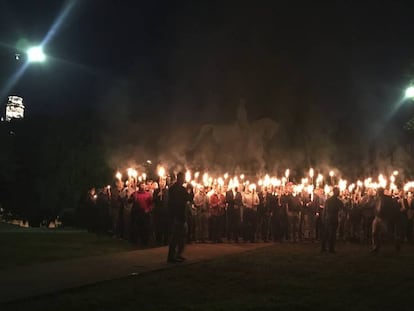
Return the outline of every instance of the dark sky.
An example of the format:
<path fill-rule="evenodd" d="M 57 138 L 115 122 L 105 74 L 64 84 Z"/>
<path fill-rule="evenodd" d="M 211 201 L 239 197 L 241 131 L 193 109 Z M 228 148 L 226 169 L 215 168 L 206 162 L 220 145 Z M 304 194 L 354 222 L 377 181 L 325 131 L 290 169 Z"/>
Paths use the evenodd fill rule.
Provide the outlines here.
<path fill-rule="evenodd" d="M 189 122 L 222 121 L 234 118 L 236 107 L 242 99 L 246 104 L 249 117 L 255 118 L 267 116 L 279 120 L 296 114 L 299 123 L 309 111 L 340 121 L 344 119 L 365 123 L 385 118 L 409 81 L 414 53 L 413 1 L 169 1 L 89 0 L 69 1 L 47 0 L 0 0 L 0 83 L 2 96 L 6 83 L 23 63 L 14 61 L 15 48 L 22 39 L 35 43 L 42 41 L 68 5 L 75 3 L 44 49 L 51 56 L 46 64 L 32 64 L 7 93 L 23 96 L 29 112 L 34 114 L 49 111 L 53 113 L 86 105 L 94 107 L 123 105 L 129 115 L 145 115 L 154 111 L 164 111 L 173 119 L 183 119 Z"/>

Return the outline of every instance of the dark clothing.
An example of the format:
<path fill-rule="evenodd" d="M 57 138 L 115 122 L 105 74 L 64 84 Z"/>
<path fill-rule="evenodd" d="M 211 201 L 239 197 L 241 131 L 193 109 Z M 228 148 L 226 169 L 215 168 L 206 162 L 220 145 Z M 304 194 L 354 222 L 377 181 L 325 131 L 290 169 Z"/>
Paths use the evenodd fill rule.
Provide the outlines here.
<path fill-rule="evenodd" d="M 157 245 L 167 245 L 169 241 L 170 227 L 170 221 L 167 204 L 168 200 L 168 194 L 167 189 L 161 189 L 159 188 L 154 191 L 153 196 L 154 207 L 153 210 L 153 217 L 155 236 L 156 241 Z"/>
<path fill-rule="evenodd" d="M 330 252 L 335 252 L 336 233 L 337 231 L 338 226 L 338 222 L 334 223 L 333 222 L 323 223 L 323 233 L 321 249 L 324 250 L 322 251 L 326 250 L 326 246 L 328 246 Z"/>
<path fill-rule="evenodd" d="M 286 199 L 286 203 L 288 219 L 289 235 L 290 239 L 296 243 L 299 238 L 299 224 L 300 220 L 301 202 L 298 197 L 292 195 L 288 195 L 285 199 Z"/>
<path fill-rule="evenodd" d="M 130 217 L 131 232 L 130 239 L 131 243 L 136 243 L 140 242 L 142 246 L 148 246 L 150 234 L 150 214 L 145 211 L 142 205 L 142 201 L 137 199 L 136 196 L 137 192 L 134 192 L 129 199 L 129 202 L 132 203 L 132 207 Z"/>
<path fill-rule="evenodd" d="M 242 198 L 241 192 L 236 192 L 234 196 L 232 189 L 226 192 L 227 215 L 228 219 L 228 240 L 232 239 L 237 242 L 240 234 L 241 220 Z"/>
<path fill-rule="evenodd" d="M 269 193 L 259 193 L 259 197 L 260 203 L 258 207 L 258 233 L 260 236 L 262 240 L 266 242 L 269 238 L 270 230 L 270 217 L 271 213 L 272 195 Z"/>
<path fill-rule="evenodd" d="M 171 186 L 168 192 L 168 208 L 172 225 L 168 256 L 167 260 L 170 261 L 174 260 L 181 255 L 184 249 L 186 232 L 186 226 L 187 202 L 189 199 L 189 195 L 186 189 L 181 185 L 177 183 Z"/>
<path fill-rule="evenodd" d="M 326 200 L 324 209 L 323 214 L 323 222 L 326 223 L 338 223 L 338 217 L 339 211 L 344 209 L 344 205 L 342 201 L 337 197 L 333 196 Z"/>
<path fill-rule="evenodd" d="M 321 246 L 321 250 L 324 251 L 326 250 L 326 246 L 328 246 L 330 252 L 335 252 L 336 233 L 338 226 L 338 217 L 339 211 L 344 209 L 344 204 L 337 196 L 333 196 L 326 200 L 322 218 L 323 233 Z"/>
<path fill-rule="evenodd" d="M 257 211 L 254 210 L 247 207 L 244 211 L 243 226 L 244 228 L 243 233 L 244 231 L 243 237 L 244 241 L 246 241 L 255 242 L 255 238 L 257 227 Z"/>
<path fill-rule="evenodd" d="M 171 239 L 170 239 L 168 256 L 167 260 L 170 261 L 182 256 L 185 244 L 185 238 L 187 229 L 186 228 L 186 224 L 180 222 L 176 220 L 172 225 L 171 234 Z"/>
<path fill-rule="evenodd" d="M 173 221 L 177 221 L 182 223 L 186 223 L 186 204 L 188 200 L 188 194 L 186 189 L 181 185 L 176 183 L 171 186 L 168 192 L 168 208 L 170 216 Z"/>
<path fill-rule="evenodd" d="M 283 240 L 282 239 L 282 233 L 281 212 L 281 207 L 279 197 L 273 194 L 268 194 L 267 203 L 269 207 L 271 215 L 271 221 L 270 225 L 271 237 L 274 242 Z"/>
<path fill-rule="evenodd" d="M 120 195 L 121 191 L 120 189 L 114 188 L 111 193 L 112 223 L 112 227 L 113 235 L 119 238 L 123 237 L 122 236 L 123 228 L 123 201 Z"/>
<path fill-rule="evenodd" d="M 376 214 L 375 218 L 373 222 L 372 230 L 372 234 L 373 250 L 378 251 L 381 247 L 383 238 L 387 237 L 394 240 L 396 249 L 399 250 L 400 248 L 400 242 L 402 235 L 401 225 L 400 220 L 400 210 L 397 202 L 392 197 L 385 195 L 379 195 L 376 200 L 375 209 Z"/>

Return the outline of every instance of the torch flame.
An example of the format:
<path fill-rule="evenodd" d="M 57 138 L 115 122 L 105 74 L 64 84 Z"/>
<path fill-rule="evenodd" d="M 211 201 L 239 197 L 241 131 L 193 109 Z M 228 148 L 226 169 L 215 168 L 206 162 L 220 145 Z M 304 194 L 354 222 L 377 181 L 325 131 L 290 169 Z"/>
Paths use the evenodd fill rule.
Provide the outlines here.
<path fill-rule="evenodd" d="M 185 174 L 185 180 L 188 184 L 191 180 L 191 173 L 188 169 Z"/>
<path fill-rule="evenodd" d="M 164 178 L 165 174 L 165 168 L 162 166 L 160 166 L 158 170 L 158 174 L 160 178 Z"/>
<path fill-rule="evenodd" d="M 118 171 L 115 176 L 118 180 L 122 180 L 122 173 Z"/>
<path fill-rule="evenodd" d="M 318 174 L 318 176 L 316 180 L 317 184 L 319 184 L 323 182 L 323 175 L 322 174 Z"/>
<path fill-rule="evenodd" d="M 136 170 L 132 168 L 128 168 L 127 173 L 129 177 L 131 177 L 136 178 L 138 174 Z"/>
<path fill-rule="evenodd" d="M 311 167 L 309 171 L 309 175 L 312 179 L 314 176 L 314 169 L 312 168 Z"/>

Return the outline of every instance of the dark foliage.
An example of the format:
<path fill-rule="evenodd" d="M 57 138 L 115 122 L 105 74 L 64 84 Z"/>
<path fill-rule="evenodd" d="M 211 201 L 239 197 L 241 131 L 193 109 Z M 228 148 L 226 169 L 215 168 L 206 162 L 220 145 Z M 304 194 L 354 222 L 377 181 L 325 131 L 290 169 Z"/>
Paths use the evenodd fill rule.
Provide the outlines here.
<path fill-rule="evenodd" d="M 27 219 L 34 226 L 38 225 L 44 220 L 50 220 L 54 219 L 63 212 L 74 208 L 78 205 L 83 194 L 93 185 L 97 185 L 108 180 L 111 172 L 105 163 L 99 134 L 99 125 L 90 111 L 82 111 L 82 113 L 62 115 L 58 117 L 39 116 L 9 123 L 1 122 L 1 131 L 2 151 L 0 157 L 0 172 L 1 202 L 6 211 L 12 212 L 15 216 Z"/>

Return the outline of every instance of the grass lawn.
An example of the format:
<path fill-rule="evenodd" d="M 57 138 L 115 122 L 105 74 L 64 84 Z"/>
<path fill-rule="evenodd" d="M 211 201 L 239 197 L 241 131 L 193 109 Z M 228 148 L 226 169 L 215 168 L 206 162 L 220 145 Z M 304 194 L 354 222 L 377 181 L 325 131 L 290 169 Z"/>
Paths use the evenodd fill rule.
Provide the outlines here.
<path fill-rule="evenodd" d="M 78 230 L 62 229 L 22 228 L 4 223 L 0 223 L 0 276 L 1 274 L 1 269 L 18 265 L 25 265 L 49 261 L 88 256 L 98 255 L 129 250 L 133 248 L 130 244 L 124 241 L 120 241 L 107 236 L 99 236 Z"/>
<path fill-rule="evenodd" d="M 276 244 L 269 247 L 241 254 L 220 258 L 216 260 L 190 265 L 178 266 L 174 268 L 107 282 L 17 302 L 2 307 L 2 310 L 235 310 L 399 310 L 413 310 L 414 276 L 414 247 L 405 245 L 399 255 L 389 248 L 376 255 L 369 254 L 367 246 L 348 244 L 338 244 L 338 254 L 318 254 L 319 246 L 315 244 Z"/>

